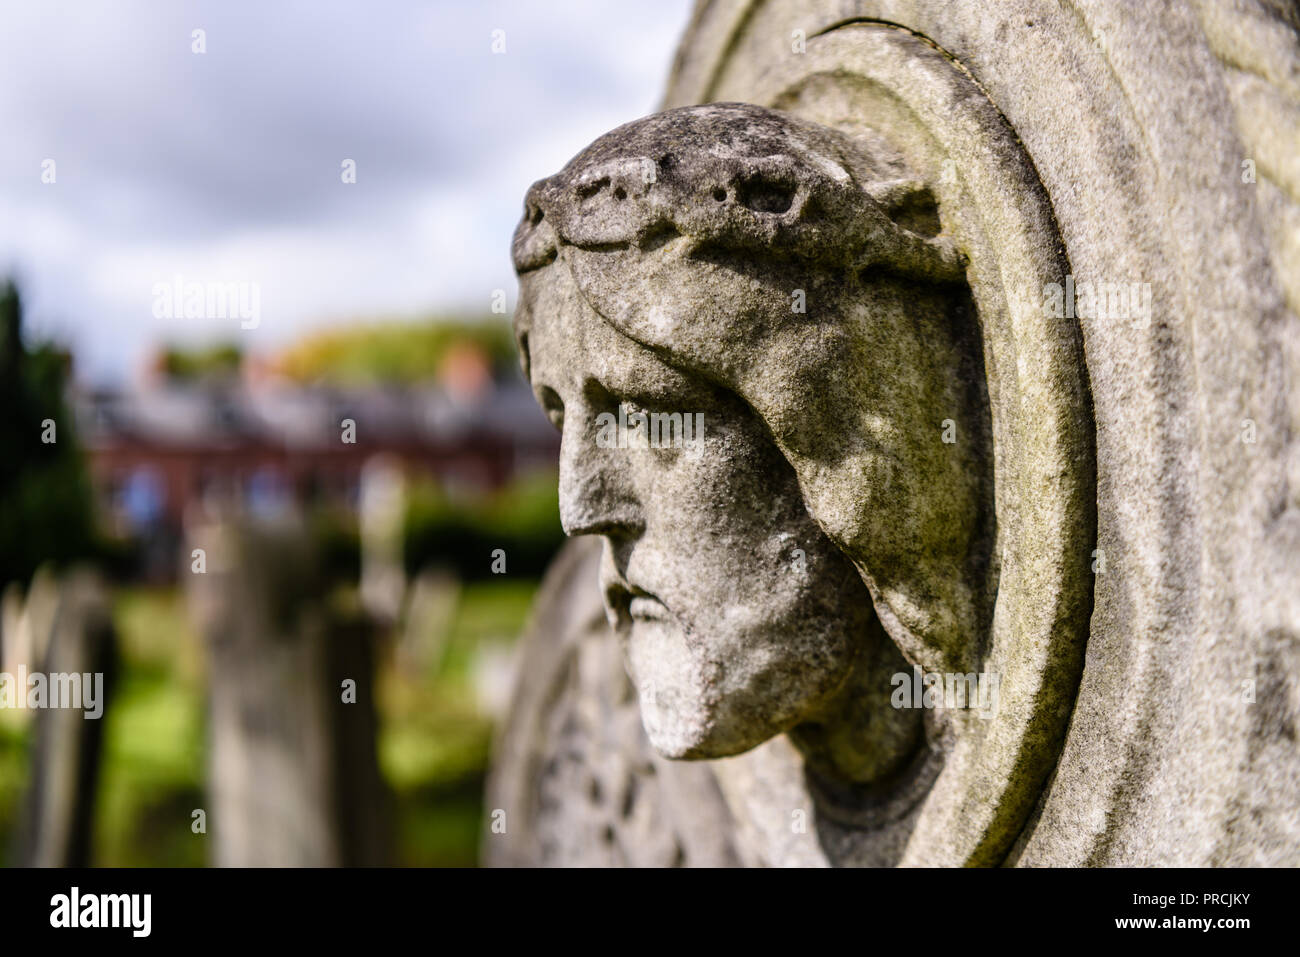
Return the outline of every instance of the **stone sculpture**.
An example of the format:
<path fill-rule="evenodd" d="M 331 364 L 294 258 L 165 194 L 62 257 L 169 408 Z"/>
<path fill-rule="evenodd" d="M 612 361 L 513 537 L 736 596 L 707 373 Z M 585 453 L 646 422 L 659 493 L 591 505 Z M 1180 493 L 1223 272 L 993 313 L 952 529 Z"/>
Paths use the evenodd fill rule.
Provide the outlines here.
<path fill-rule="evenodd" d="M 1297 713 L 1295 311 L 1250 217 L 1232 137 L 1207 148 L 1165 117 L 1162 86 L 1132 59 L 1144 26 L 1119 36 L 1083 34 L 1057 3 L 862 5 L 846 20 L 832 5 L 701 4 L 675 68 L 669 106 L 600 138 L 551 178 L 533 185 L 512 249 L 521 287 L 514 324 L 525 374 L 561 434 L 561 520 L 569 535 L 601 537 L 599 559 L 585 542 L 556 567 L 526 652 L 536 657 L 507 726 L 488 801 L 517 823 L 484 839 L 489 863 L 637 863 L 620 820 L 656 821 L 638 833 L 677 851 L 640 863 L 905 864 L 1295 862 L 1300 859 L 1293 753 L 1260 775 Z M 1274 357 L 1228 359 L 1181 349 L 1173 315 L 1204 285 L 1176 265 L 1183 236 L 1089 231 L 1133 213 L 1112 183 L 1078 178 L 1137 154 L 1127 187 L 1148 218 L 1174 198 L 1150 191 L 1171 175 L 1195 182 L 1205 203 L 1247 204 L 1228 237 L 1245 256 L 1225 279 L 1258 318 L 1235 326 L 1197 302 L 1198 333 L 1284 343 Z M 1006 49 L 1010 34 L 1040 59 L 1046 39 L 1077 44 L 1085 65 L 1061 74 L 1083 87 L 1094 54 L 1132 82 L 1134 127 L 1097 133 L 1083 160 L 1047 106 L 1013 83 L 1023 70 Z M 1196 5 L 1152 33 L 1170 36 L 1174 71 L 1192 69 L 1207 48 L 1260 57 L 1260 73 L 1296 94 L 1294 28 L 1256 11 L 1246 41 Z M 619 664 L 590 650 L 618 641 L 647 741 L 618 741 L 595 732 L 614 700 L 628 700 Z M 602 794 L 654 794 L 654 814 L 626 800 L 601 833 L 583 833 L 579 810 Z M 1201 755 L 1222 773 L 1208 786 L 1169 761 Z M 673 794 L 689 793 L 712 843 L 675 813 Z M 1087 4 L 1085 20 L 1146 17 L 1116 4 Z M 1169 814 L 1187 806 L 1203 815 L 1181 841 Z M 1257 452 L 1236 433 L 1263 420 L 1271 445 Z M 1198 155 L 1223 181 L 1203 187 L 1186 162 Z M 1157 679 L 1168 703 L 1141 700 L 1145 680 Z M 1254 608 L 1226 625 L 1213 604 Z M 1202 586 L 1194 569 L 1218 562 L 1218 579 Z M 1101 106 L 1112 93 L 1109 78 L 1088 94 Z M 1227 551 L 1209 529 L 1236 529 Z"/>

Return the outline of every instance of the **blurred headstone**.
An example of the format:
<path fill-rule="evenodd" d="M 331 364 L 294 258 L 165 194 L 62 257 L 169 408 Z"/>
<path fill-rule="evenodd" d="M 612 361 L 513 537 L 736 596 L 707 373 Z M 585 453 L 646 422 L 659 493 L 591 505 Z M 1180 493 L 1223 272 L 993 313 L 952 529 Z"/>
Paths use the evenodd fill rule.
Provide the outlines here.
<path fill-rule="evenodd" d="M 25 626 L 25 601 L 21 582 L 9 582 L 0 595 L 0 672 L 16 674 L 20 663 L 26 666 L 30 661 L 30 638 Z M 0 715 L 0 719 L 15 720 L 12 716 Z"/>
<path fill-rule="evenodd" d="M 48 705 L 58 704 L 53 689 L 57 682 L 66 690 L 75 687 L 86 704 L 95 703 L 94 710 L 76 706 L 49 706 L 24 710 L 33 727 L 32 771 L 17 855 L 21 866 L 58 867 L 85 867 L 91 863 L 92 828 L 103 735 L 103 719 L 115 669 L 116 644 L 108 595 L 97 573 L 83 567 L 72 569 L 60 579 L 45 571 L 34 576 L 25 607 L 15 624 L 18 641 L 10 662 L 9 617 L 6 613 L 6 674 L 12 676 L 39 674 L 48 682 Z M 19 693 L 25 703 L 26 680 L 19 684 Z"/>
<path fill-rule="evenodd" d="M 480 711 L 495 722 L 502 722 L 505 718 L 512 700 L 518 662 L 517 643 L 514 639 L 498 637 L 479 641 L 475 649 L 472 672 L 477 704 Z"/>
<path fill-rule="evenodd" d="M 330 608 L 318 550 L 299 523 L 285 522 L 274 525 L 225 523 L 195 528 L 187 555 L 201 548 L 206 570 L 186 573 L 192 614 L 208 648 L 210 663 L 210 803 L 206 820 L 213 844 L 212 862 L 219 866 L 348 866 L 389 864 L 392 856 L 388 794 L 378 769 L 373 684 L 373 629 L 364 619 L 348 620 Z"/>
<path fill-rule="evenodd" d="M 398 621 L 406 589 L 406 582 L 403 564 L 403 534 L 406 505 L 405 479 L 399 462 L 391 457 L 380 455 L 368 459 L 362 470 L 360 485 L 361 588 L 362 601 L 368 613 L 378 622 L 390 625 Z"/>
<path fill-rule="evenodd" d="M 397 661 L 404 671 L 414 674 L 436 673 L 440 667 L 458 606 L 461 588 L 458 577 L 444 569 L 428 568 L 423 570 L 414 578 L 407 593 L 397 646 Z"/>
<path fill-rule="evenodd" d="M 24 595 L 21 583 L 11 582 L 5 592 L 0 621 L 4 636 L 0 640 L 3 662 L 2 670 L 7 674 L 16 675 L 23 669 L 29 671 L 38 670 L 49 641 L 59 600 L 59 581 L 50 565 L 42 565 L 35 571 Z M 29 717 L 24 704 L 14 710 L 15 720 L 26 721 Z"/>

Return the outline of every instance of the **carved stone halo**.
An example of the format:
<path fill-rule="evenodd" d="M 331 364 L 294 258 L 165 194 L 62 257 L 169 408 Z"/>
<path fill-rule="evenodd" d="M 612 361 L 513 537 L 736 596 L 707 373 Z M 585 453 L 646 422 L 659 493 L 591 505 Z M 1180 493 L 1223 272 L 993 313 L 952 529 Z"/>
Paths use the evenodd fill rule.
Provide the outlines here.
<path fill-rule="evenodd" d="M 982 335 L 992 429 L 996 525 L 996 597 L 988 639 L 979 668 L 1000 675 L 1000 704 L 993 720 L 966 720 L 956 729 L 941 772 L 918 807 L 896 860 L 902 864 L 994 864 L 1000 862 L 1026 821 L 1060 749 L 1079 679 L 1092 599 L 1091 557 L 1096 535 L 1093 425 L 1078 325 L 1049 317 L 1039 306 L 1044 285 L 1061 282 L 1068 271 L 1048 198 L 1010 127 L 969 76 L 932 44 L 906 30 L 883 24 L 845 24 L 810 44 L 805 56 L 786 58 L 761 80 L 755 100 L 860 137 L 886 141 L 935 195 L 943 230 L 968 257 L 967 275 Z M 857 857 L 874 857 L 864 844 L 893 842 L 880 835 L 854 843 Z"/>

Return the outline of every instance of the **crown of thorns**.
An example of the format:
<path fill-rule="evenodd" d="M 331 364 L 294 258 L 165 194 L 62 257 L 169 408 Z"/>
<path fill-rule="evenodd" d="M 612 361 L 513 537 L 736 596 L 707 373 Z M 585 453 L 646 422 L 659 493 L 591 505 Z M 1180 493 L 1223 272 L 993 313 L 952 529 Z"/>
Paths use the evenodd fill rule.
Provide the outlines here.
<path fill-rule="evenodd" d="M 946 238 L 929 239 L 900 226 L 890 214 L 926 187 L 915 181 L 886 178 L 867 155 L 841 134 L 776 111 L 745 104 L 729 103 L 673 109 L 627 124 L 598 139 L 553 176 L 536 182 L 526 194 L 524 217 L 515 233 L 512 251 L 516 271 L 522 274 L 550 264 L 564 244 L 593 252 L 637 250 L 650 254 L 670 244 L 686 256 L 700 248 L 741 251 L 853 271 L 877 266 L 916 279 L 951 281 L 962 277 L 965 259 Z"/>

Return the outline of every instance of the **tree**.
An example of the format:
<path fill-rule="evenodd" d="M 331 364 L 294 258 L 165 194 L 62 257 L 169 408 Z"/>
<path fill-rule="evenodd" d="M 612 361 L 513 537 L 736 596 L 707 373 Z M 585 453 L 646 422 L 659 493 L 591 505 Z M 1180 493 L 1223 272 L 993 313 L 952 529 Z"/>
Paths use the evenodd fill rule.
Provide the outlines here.
<path fill-rule="evenodd" d="M 0 550 L 0 584 L 17 579 L 26 581 L 38 565 L 47 560 L 61 562 L 90 553 L 95 545 L 89 481 L 77 444 L 74 424 L 64 396 L 70 366 L 67 353 L 46 343 L 27 350 L 22 339 L 22 309 L 19 291 L 10 280 L 0 287 Z"/>

